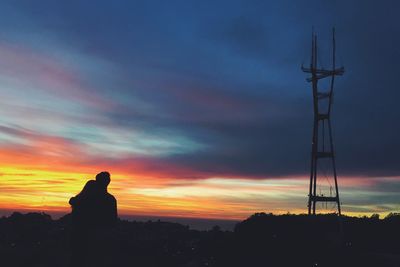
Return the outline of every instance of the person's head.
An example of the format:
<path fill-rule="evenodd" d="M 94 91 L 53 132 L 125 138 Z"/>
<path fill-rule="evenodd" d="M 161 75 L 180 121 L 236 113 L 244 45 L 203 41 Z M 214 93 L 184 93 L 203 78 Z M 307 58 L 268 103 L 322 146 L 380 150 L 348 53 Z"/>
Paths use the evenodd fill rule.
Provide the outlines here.
<path fill-rule="evenodd" d="M 110 173 L 105 171 L 101 172 L 96 175 L 96 181 L 99 187 L 102 189 L 106 190 L 108 185 L 109 185 L 110 181 Z"/>
<path fill-rule="evenodd" d="M 85 185 L 82 190 L 80 194 L 80 195 L 85 196 L 90 196 L 96 194 L 98 191 L 98 187 L 96 181 L 92 180 L 89 180 Z"/>

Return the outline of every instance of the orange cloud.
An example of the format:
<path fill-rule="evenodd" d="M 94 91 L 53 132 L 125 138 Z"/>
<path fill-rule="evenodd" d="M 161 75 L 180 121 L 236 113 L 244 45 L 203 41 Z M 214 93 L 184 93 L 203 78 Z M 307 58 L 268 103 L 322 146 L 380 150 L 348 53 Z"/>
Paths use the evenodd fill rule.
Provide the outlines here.
<path fill-rule="evenodd" d="M 68 199 L 78 193 L 88 179 L 92 179 L 97 172 L 104 170 L 110 171 L 112 175 L 110 190 L 118 199 L 120 214 L 133 215 L 179 216 L 190 217 L 242 219 L 256 212 L 293 213 L 305 212 L 308 186 L 308 176 L 267 179 L 239 177 L 228 174 L 218 177 L 211 173 L 200 173 L 184 167 L 155 159 L 128 155 L 124 157 L 101 157 L 90 154 L 91 147 L 70 139 L 40 134 L 23 129 L 0 127 L 0 133 L 8 133 L 22 142 L 10 142 L 0 144 L 0 162 L 1 168 L 0 191 L 0 210 L 35 210 L 51 212 L 69 212 Z M 351 193 L 361 189 L 372 195 L 377 184 L 387 180 L 357 177 L 339 179 L 343 194 L 342 201 L 351 201 Z M 343 206 L 349 210 L 348 214 L 367 214 L 373 212 L 387 213 L 389 210 L 383 210 L 373 203 L 364 203 L 365 209 L 356 211 L 352 205 Z"/>

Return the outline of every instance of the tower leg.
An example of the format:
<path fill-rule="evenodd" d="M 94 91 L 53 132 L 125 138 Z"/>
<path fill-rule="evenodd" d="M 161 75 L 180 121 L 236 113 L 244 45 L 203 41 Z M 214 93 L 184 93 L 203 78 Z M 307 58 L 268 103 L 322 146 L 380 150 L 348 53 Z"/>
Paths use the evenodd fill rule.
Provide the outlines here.
<path fill-rule="evenodd" d="M 314 215 L 315 213 L 315 205 L 313 197 L 315 194 L 315 174 L 316 162 L 317 142 L 317 137 L 318 133 L 317 128 L 317 123 L 315 119 L 314 122 L 313 134 L 312 143 L 312 153 L 311 157 L 310 178 L 309 192 L 308 207 L 308 214 L 310 215 L 312 210 Z"/>
<path fill-rule="evenodd" d="M 331 123 L 329 119 L 328 122 L 329 135 L 330 143 L 330 148 L 332 152 L 332 161 L 334 178 L 336 195 L 338 211 L 338 214 L 341 215 L 341 208 L 339 194 L 337 178 L 336 166 L 334 149 L 333 144 L 332 132 L 331 127 Z"/>

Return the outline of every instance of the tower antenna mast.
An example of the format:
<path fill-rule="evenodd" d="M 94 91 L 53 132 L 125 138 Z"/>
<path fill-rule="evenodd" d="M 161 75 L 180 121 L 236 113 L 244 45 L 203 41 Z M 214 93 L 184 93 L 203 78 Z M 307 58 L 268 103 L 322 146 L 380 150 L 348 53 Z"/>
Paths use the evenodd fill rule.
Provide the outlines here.
<path fill-rule="evenodd" d="M 311 63 L 309 67 L 301 67 L 302 71 L 311 75 L 306 80 L 311 83 L 312 87 L 314 118 L 312 144 L 311 162 L 310 179 L 308 199 L 308 214 L 316 215 L 316 208 L 317 202 L 332 202 L 336 204 L 338 214 L 341 215 L 341 206 L 338 187 L 334 147 L 333 143 L 330 117 L 332 105 L 335 76 L 342 76 L 344 73 L 344 67 L 336 68 L 336 60 L 335 28 L 332 29 L 332 69 L 326 69 L 318 67 L 317 38 L 313 31 L 312 36 Z M 334 195 L 325 196 L 317 193 L 318 169 L 319 163 L 325 160 L 331 161 L 335 190 Z M 319 91 L 319 81 L 330 77 L 330 83 L 327 90 L 323 91 Z M 325 123 L 329 131 L 326 131 Z M 327 144 L 324 143 L 328 140 Z"/>

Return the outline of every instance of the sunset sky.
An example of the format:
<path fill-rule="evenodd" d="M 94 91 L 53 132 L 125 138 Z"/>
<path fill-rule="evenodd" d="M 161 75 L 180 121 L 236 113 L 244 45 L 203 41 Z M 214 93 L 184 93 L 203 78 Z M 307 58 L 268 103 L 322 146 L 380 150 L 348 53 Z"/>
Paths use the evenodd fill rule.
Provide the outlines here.
<path fill-rule="evenodd" d="M 112 176 L 110 191 L 118 199 L 119 214 L 132 215 L 243 219 L 256 212 L 303 213 L 307 212 L 307 202 L 313 113 L 311 89 L 299 66 L 309 63 L 311 28 L 318 34 L 322 66 L 330 66 L 330 28 L 337 27 L 337 63 L 346 67 L 345 75 L 337 79 L 332 115 L 342 209 L 347 215 L 369 215 L 376 213 L 400 212 L 400 120 L 399 99 L 400 25 L 398 21 L 399 1 L 246 1 L 2 1 L 0 2 L 0 210 L 5 213 L 17 210 L 24 211 L 69 212 L 68 199 L 78 193 L 88 179 L 93 179 L 97 172 L 108 170 Z M 323 190 L 329 187 L 329 179 L 322 178 Z"/>

